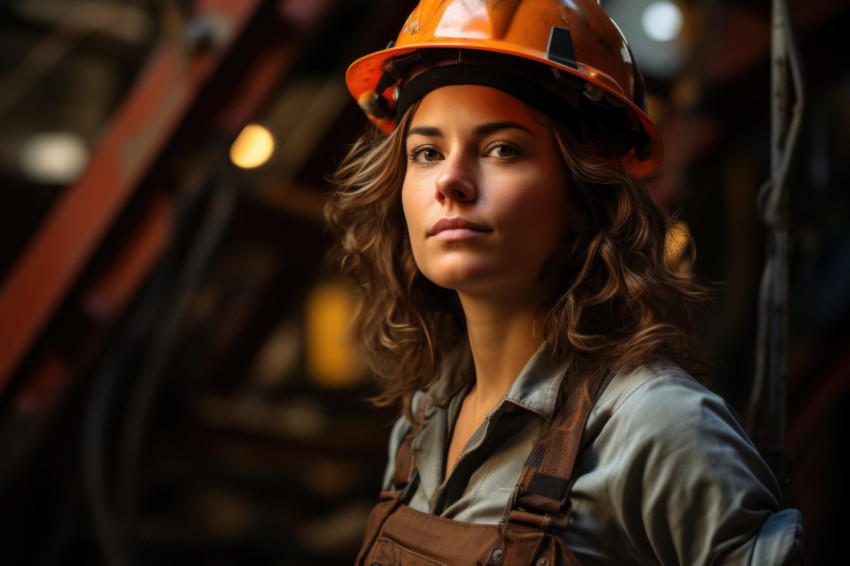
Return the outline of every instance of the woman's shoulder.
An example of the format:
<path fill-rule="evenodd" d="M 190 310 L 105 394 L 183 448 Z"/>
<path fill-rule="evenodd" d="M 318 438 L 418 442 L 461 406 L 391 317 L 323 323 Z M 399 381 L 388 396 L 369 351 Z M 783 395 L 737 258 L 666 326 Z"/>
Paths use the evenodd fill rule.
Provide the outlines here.
<path fill-rule="evenodd" d="M 592 451 L 603 464 L 620 471 L 612 476 L 609 487 L 626 489 L 628 481 L 640 479 L 643 490 L 653 486 L 659 478 L 676 479 L 673 483 L 663 487 L 665 492 L 676 492 L 715 481 L 721 486 L 720 491 L 733 490 L 735 485 L 747 483 L 770 495 L 772 507 L 779 507 L 778 484 L 744 429 L 734 411 L 724 399 L 698 382 L 673 363 L 657 363 L 617 373 L 601 394 L 589 417 L 583 440 L 585 446 L 592 445 Z"/>
<path fill-rule="evenodd" d="M 740 430 L 737 417 L 723 398 L 700 383 L 675 363 L 663 361 L 622 370 L 613 376 L 599 395 L 591 414 L 591 421 L 607 422 L 612 419 L 629 421 L 632 425 L 657 426 L 664 428 L 673 421 L 682 425 L 697 425 L 702 421 L 720 419 Z"/>
<path fill-rule="evenodd" d="M 600 395 L 599 403 L 612 403 L 616 406 L 632 401 L 637 400 L 646 395 L 656 395 L 660 393 L 670 395 L 716 395 L 672 361 L 659 361 L 648 364 L 624 368 L 617 372 L 610 380 Z"/>
<path fill-rule="evenodd" d="M 574 487 L 596 506 L 578 518 L 592 523 L 591 517 L 609 517 L 617 532 L 625 532 L 635 554 L 665 563 L 704 563 L 743 564 L 748 556 L 771 557 L 762 563 L 789 564 L 801 553 L 802 528 L 797 510 L 782 510 L 782 498 L 778 483 L 726 402 L 673 363 L 658 363 L 618 372 L 599 396 L 588 421 L 583 440 L 585 449 L 577 471 L 581 476 Z"/>

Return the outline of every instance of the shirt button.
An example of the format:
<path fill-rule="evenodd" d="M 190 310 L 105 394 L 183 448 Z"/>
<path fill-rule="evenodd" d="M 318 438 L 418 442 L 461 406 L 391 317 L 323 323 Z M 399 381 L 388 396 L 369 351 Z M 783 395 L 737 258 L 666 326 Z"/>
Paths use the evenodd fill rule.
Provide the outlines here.
<path fill-rule="evenodd" d="M 492 554 L 492 558 L 495 563 L 499 564 L 503 561 L 504 557 L 504 550 L 502 549 L 496 549 Z"/>
<path fill-rule="evenodd" d="M 541 558 L 536 561 L 536 566 L 548 566 L 549 562 L 548 558 L 544 557 Z"/>

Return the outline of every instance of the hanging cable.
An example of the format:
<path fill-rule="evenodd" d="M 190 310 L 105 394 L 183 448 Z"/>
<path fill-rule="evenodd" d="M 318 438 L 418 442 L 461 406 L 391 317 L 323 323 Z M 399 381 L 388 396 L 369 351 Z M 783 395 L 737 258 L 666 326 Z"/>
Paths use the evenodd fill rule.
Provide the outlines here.
<path fill-rule="evenodd" d="M 108 431 L 109 411 L 114 409 L 117 389 L 128 369 L 128 362 L 134 355 L 137 344 L 144 342 L 161 310 L 170 285 L 174 251 L 172 246 L 166 253 L 138 303 L 133 309 L 123 330 L 93 377 L 90 396 L 87 403 L 83 425 L 81 466 L 85 497 L 87 502 L 95 541 L 107 566 L 125 566 L 130 563 L 121 526 L 114 512 L 115 503 L 109 492 L 104 452 Z"/>
<path fill-rule="evenodd" d="M 236 181 L 230 173 L 219 172 L 207 204 L 206 215 L 188 250 L 183 269 L 176 273 L 178 249 L 186 239 L 192 236 L 187 219 L 197 208 L 203 189 L 191 190 L 179 202 L 173 240 L 120 336 L 95 374 L 84 420 L 82 444 L 82 475 L 96 543 L 107 566 L 127 566 L 132 563 L 132 505 L 135 500 L 138 461 L 147 416 L 165 364 L 173 347 L 177 325 L 187 303 L 212 255 L 228 221 L 236 198 Z M 130 370 L 128 363 L 138 355 L 138 345 L 146 343 L 143 359 L 147 360 L 135 381 L 127 410 L 118 471 L 117 494 L 113 498 L 108 487 L 104 447 L 109 426 L 109 412 L 115 408 L 117 389 Z"/>
<path fill-rule="evenodd" d="M 789 475 L 784 455 L 784 443 L 786 428 L 786 379 L 789 224 L 789 173 L 799 140 L 805 105 L 802 65 L 794 33 L 788 0 L 773 0 L 771 51 L 772 102 L 771 107 L 771 177 L 759 190 L 757 206 L 762 220 L 768 229 L 766 259 L 762 274 L 759 294 L 755 373 L 748 406 L 748 429 L 757 441 L 763 454 L 780 480 L 787 484 Z"/>
<path fill-rule="evenodd" d="M 118 474 L 118 513 L 132 523 L 137 496 L 138 470 L 145 431 L 153 402 L 171 354 L 175 345 L 180 322 L 199 282 L 226 227 L 236 200 L 236 182 L 232 174 L 221 172 L 213 192 L 206 216 L 191 245 L 183 268 L 179 275 L 163 316 L 154 330 L 154 337 L 132 391 L 123 429 Z"/>

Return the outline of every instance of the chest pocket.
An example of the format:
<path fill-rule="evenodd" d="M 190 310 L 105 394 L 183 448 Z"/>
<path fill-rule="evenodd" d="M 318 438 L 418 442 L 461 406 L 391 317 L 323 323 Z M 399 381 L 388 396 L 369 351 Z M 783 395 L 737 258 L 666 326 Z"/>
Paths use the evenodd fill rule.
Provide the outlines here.
<path fill-rule="evenodd" d="M 483 525 L 460 522 L 417 511 L 399 503 L 398 492 L 384 494 L 385 500 L 372 511 L 363 548 L 356 564 L 363 566 L 579 566 L 578 562 L 562 540 L 537 526 L 510 521 L 504 521 L 497 525 Z"/>
<path fill-rule="evenodd" d="M 393 541 L 383 537 L 381 537 L 376 540 L 368 558 L 369 566 L 389 566 L 393 565 L 404 566 L 451 566 L 443 562 L 436 561 L 401 546 Z"/>
<path fill-rule="evenodd" d="M 357 564 L 367 566 L 448 566 L 486 564 L 494 547 L 499 540 L 499 527 L 495 525 L 483 525 L 460 522 L 418 511 L 400 503 L 398 492 L 385 492 L 381 503 L 375 508 L 370 516 L 366 538 Z"/>

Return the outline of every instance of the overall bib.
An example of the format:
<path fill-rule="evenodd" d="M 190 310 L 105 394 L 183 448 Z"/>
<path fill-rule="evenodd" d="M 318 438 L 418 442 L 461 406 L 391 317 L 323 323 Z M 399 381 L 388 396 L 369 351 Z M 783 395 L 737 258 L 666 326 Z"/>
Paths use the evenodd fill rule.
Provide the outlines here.
<path fill-rule="evenodd" d="M 591 406 L 588 398 L 577 392 L 572 395 L 534 445 L 498 524 L 475 524 L 456 521 L 412 509 L 401 501 L 401 491 L 388 491 L 381 494 L 381 500 L 369 517 L 364 541 L 356 562 L 356 566 L 460 566 L 465 565 L 488 566 L 579 566 L 578 560 L 558 535 L 566 528 L 570 511 L 568 495 L 574 480 L 572 476 L 582 434 Z M 406 436 L 400 445 L 396 457 L 393 485 L 403 487 L 415 477 L 410 444 L 421 427 Z"/>

